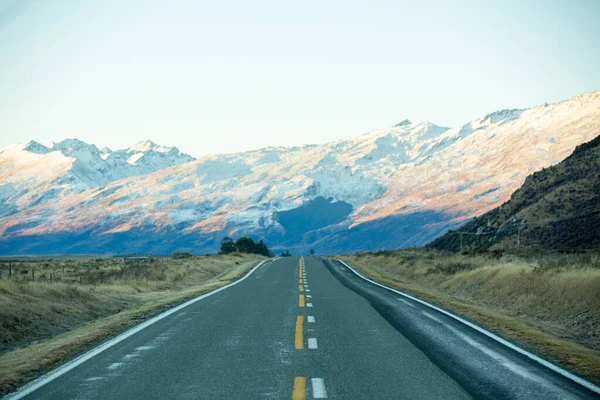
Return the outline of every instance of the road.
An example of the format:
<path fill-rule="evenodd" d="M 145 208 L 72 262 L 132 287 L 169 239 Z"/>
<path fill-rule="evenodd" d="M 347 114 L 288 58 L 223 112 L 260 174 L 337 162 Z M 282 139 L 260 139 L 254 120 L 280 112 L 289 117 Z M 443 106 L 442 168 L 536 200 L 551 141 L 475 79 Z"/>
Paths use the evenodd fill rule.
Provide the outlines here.
<path fill-rule="evenodd" d="M 287 257 L 265 262 L 242 281 L 172 313 L 83 362 L 54 379 L 48 378 L 30 393 L 18 392 L 16 396 L 31 399 L 299 399 L 312 398 L 353 399 L 438 399 L 505 398 L 543 399 L 596 398 L 592 392 L 444 314 L 365 281 L 340 263 L 313 257 Z"/>

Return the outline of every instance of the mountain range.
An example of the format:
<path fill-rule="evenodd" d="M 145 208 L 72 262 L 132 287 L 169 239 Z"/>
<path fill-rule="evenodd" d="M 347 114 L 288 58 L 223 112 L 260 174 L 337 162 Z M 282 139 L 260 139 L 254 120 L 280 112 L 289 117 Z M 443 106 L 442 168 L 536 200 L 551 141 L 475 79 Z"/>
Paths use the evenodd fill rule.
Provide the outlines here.
<path fill-rule="evenodd" d="M 580 144 L 600 135 L 600 92 L 593 92 L 559 102 L 530 108 L 497 111 L 455 128 L 441 127 L 429 122 L 414 123 L 406 119 L 395 126 L 326 144 L 286 148 L 274 147 L 241 153 L 208 156 L 195 159 L 175 149 L 144 142 L 125 150 L 111 151 L 73 139 L 60 142 L 49 149 L 35 142 L 10 146 L 0 153 L 0 254 L 101 253 L 169 253 L 173 251 L 214 252 L 225 235 L 236 237 L 248 235 L 266 241 L 270 248 L 306 252 L 313 247 L 320 254 L 420 246 L 506 202 L 530 174 L 561 162 Z"/>
<path fill-rule="evenodd" d="M 141 142 L 127 149 L 114 151 L 107 148 L 100 150 L 94 145 L 75 139 L 65 139 L 49 148 L 35 141 L 9 146 L 0 152 L 0 217 L 11 215 L 38 205 L 57 202 L 70 194 L 83 192 L 125 178 L 145 174 L 174 165 L 193 160 L 191 156 L 182 153 L 175 147 L 165 147 L 159 146 L 150 141 Z"/>

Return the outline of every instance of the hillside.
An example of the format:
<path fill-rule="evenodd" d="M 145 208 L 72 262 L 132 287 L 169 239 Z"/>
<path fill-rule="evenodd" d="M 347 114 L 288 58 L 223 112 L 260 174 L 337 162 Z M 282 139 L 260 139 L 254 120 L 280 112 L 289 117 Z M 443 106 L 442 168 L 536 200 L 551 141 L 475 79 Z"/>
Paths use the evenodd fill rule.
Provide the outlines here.
<path fill-rule="evenodd" d="M 432 242 L 428 247 L 442 250 L 459 251 L 462 232 L 463 249 L 483 250 L 515 248 L 519 246 L 549 249 L 579 249 L 600 248 L 600 135 L 591 141 L 577 147 L 573 154 L 557 165 L 549 167 L 528 176 L 521 188 L 515 191 L 508 202 L 474 220 L 456 231 L 450 232 Z"/>
<path fill-rule="evenodd" d="M 267 148 L 242 153 L 206 156 L 196 160 L 177 159 L 162 168 L 137 169 L 135 175 L 128 173 L 131 164 L 139 165 L 138 153 L 148 154 L 143 144 L 121 156 L 102 150 L 92 149 L 94 163 L 84 163 L 84 154 L 65 156 L 65 150 L 45 152 L 44 148 L 9 150 L 12 161 L 3 163 L 7 150 L 0 153 L 0 254 L 92 253 L 97 254 L 127 252 L 169 253 L 173 251 L 214 252 L 225 235 L 246 236 L 265 240 L 274 251 L 287 249 L 296 254 L 314 248 L 318 254 L 421 246 L 447 231 L 506 202 L 529 174 L 559 163 L 579 145 L 598 136 L 600 123 L 600 92 L 577 96 L 560 102 L 525 109 L 496 111 L 454 128 L 441 127 L 430 122 L 415 123 L 405 120 L 395 126 L 326 144 L 287 148 Z M 113 159 L 114 169 L 104 165 Z M 86 185 L 88 176 L 98 177 Z M 46 161 L 52 168 L 40 167 Z M 82 174 L 79 165 L 87 166 Z"/>

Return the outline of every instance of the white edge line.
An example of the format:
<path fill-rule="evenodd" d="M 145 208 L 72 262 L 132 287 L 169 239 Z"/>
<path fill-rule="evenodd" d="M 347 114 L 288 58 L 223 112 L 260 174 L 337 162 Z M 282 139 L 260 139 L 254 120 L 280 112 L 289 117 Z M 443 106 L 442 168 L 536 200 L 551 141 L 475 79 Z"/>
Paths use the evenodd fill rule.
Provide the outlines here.
<path fill-rule="evenodd" d="M 312 388 L 312 392 L 313 398 L 327 398 L 327 392 L 324 384 L 324 380 L 321 378 L 312 378 L 311 380 Z"/>
<path fill-rule="evenodd" d="M 391 288 L 365 277 L 356 271 L 342 260 L 337 260 L 361 278 L 373 284 L 391 291 L 410 299 L 437 311 L 454 319 L 462 323 L 492 339 L 521 354 L 563 376 L 600 395 L 600 387 L 561 368 L 523 349 L 492 333 L 474 324 L 447 311 L 401 291 Z"/>
<path fill-rule="evenodd" d="M 245 276 L 220 288 L 214 290 L 203 295 L 194 298 L 154 317 L 117 336 L 68 362 L 60 366 L 48 373 L 22 387 L 14 393 L 8 395 L 3 399 L 17 400 L 24 397 L 92 358 L 151 325 L 180 310 L 194 303 L 228 288 L 243 281 L 266 262 L 271 260 L 264 260 L 249 271 Z"/>

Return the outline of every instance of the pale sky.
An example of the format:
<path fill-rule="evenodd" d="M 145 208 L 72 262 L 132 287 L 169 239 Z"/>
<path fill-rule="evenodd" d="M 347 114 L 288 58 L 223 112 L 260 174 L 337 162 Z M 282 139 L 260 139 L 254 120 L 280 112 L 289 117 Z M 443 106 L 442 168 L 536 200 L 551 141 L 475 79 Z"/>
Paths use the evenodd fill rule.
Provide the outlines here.
<path fill-rule="evenodd" d="M 454 127 L 498 109 L 529 107 L 600 89 L 600 0 L 491 1 L 305 1 L 63 0 L 0 0 L 0 147 L 33 139 L 46 144 L 73 136 L 101 147 L 124 148 L 145 139 L 177 147 L 193 156 L 249 150 L 269 146 L 287 146 L 326 142 L 393 125 L 406 118 Z"/>

